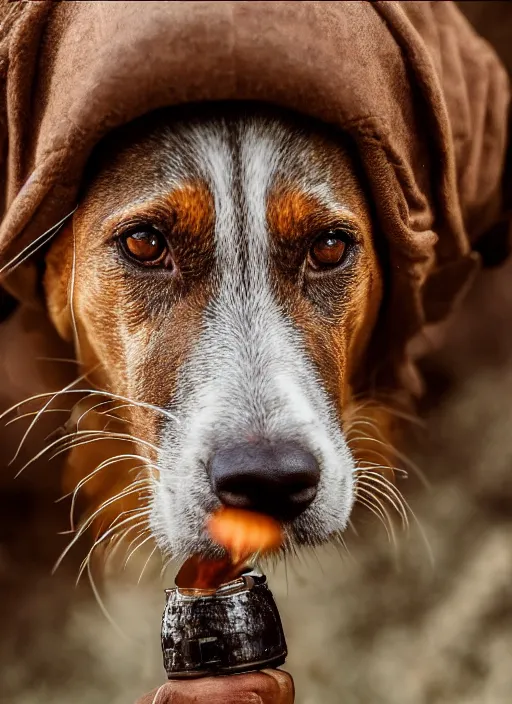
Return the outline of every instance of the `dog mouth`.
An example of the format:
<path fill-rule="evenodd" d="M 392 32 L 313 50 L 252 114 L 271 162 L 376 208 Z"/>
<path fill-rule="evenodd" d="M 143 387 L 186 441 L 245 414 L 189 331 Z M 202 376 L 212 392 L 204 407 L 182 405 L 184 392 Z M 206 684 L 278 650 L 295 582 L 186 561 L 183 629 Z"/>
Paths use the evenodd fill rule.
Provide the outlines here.
<path fill-rule="evenodd" d="M 206 590 L 215 590 L 222 584 L 236 579 L 256 560 L 261 556 L 277 552 L 284 542 L 284 532 L 280 523 L 268 516 L 245 510 L 222 507 L 211 516 L 207 524 L 207 531 L 212 541 L 225 551 L 221 557 L 211 558 L 198 554 L 194 555 L 185 561 L 177 575 L 175 582 L 178 587 Z"/>
<path fill-rule="evenodd" d="M 204 494 L 198 485 L 178 496 L 165 491 L 167 502 L 162 502 L 160 491 L 154 498 L 152 517 L 152 532 L 165 555 L 178 561 L 183 561 L 194 557 L 216 561 L 224 561 L 229 556 L 229 564 L 219 564 L 217 568 L 230 570 L 237 565 L 244 565 L 268 557 L 279 559 L 287 553 L 292 554 L 298 548 L 319 546 L 334 539 L 344 531 L 353 503 L 353 488 L 342 481 L 335 491 L 330 492 L 327 486 L 321 482 L 314 499 L 309 504 L 310 492 L 306 493 L 309 505 L 302 511 L 282 512 L 277 497 L 266 498 L 265 505 L 255 502 L 250 507 L 223 503 L 204 481 Z M 255 516 L 278 527 L 279 540 L 269 549 L 265 544 L 256 544 L 250 548 L 237 543 L 237 533 L 234 529 L 230 544 L 211 534 L 209 527 L 212 521 L 221 512 L 233 515 L 237 513 Z"/>

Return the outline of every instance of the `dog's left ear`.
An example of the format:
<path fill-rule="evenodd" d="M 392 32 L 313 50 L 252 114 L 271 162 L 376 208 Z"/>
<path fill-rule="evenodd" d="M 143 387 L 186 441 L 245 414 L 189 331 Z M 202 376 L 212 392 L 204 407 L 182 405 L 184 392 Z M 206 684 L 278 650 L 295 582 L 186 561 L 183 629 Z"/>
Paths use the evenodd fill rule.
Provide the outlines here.
<path fill-rule="evenodd" d="M 59 334 L 64 340 L 71 342 L 73 338 L 73 333 L 70 297 L 71 293 L 70 288 L 73 264 L 72 229 L 73 225 L 72 220 L 59 234 L 48 251 L 45 261 L 46 265 L 43 282 L 48 314 Z"/>

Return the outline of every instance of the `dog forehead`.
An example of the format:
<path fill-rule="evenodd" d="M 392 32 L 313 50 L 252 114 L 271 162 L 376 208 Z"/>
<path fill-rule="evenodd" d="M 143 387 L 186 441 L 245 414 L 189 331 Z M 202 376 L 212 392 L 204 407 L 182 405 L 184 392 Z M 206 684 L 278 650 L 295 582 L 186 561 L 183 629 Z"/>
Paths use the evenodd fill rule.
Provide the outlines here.
<path fill-rule="evenodd" d="M 196 233 L 200 232 L 202 222 L 218 221 L 226 212 L 226 202 L 230 202 L 231 216 L 244 220 L 244 228 L 250 228 L 251 212 L 272 211 L 274 221 L 276 209 L 294 213 L 295 217 L 282 219 L 292 229 L 303 213 L 306 217 L 313 209 L 335 210 L 341 207 L 364 217 L 367 211 L 360 181 L 357 177 L 353 159 L 343 139 L 332 135 L 322 126 L 264 113 L 217 114 L 178 120 L 165 110 L 160 116 L 150 115 L 115 132 L 98 149 L 89 166 L 84 198 L 89 220 L 103 221 L 106 215 L 123 215 L 133 209 L 164 201 L 167 207 L 187 221 L 193 213 Z"/>
<path fill-rule="evenodd" d="M 303 122 L 300 116 L 261 111 L 256 108 L 237 111 L 212 110 L 212 114 L 193 115 L 186 119 L 174 117 L 173 111 L 165 111 L 148 115 L 113 131 L 97 146 L 89 165 L 89 181 L 94 177 L 100 180 L 107 172 L 110 177 L 139 185 L 142 179 L 146 185 L 152 181 L 171 183 L 176 180 L 212 175 L 211 167 L 220 165 L 219 160 L 250 164 L 272 153 L 268 167 L 285 170 L 290 177 L 318 181 L 326 179 L 331 169 L 346 151 L 339 135 L 333 138 L 326 126 L 311 121 Z"/>

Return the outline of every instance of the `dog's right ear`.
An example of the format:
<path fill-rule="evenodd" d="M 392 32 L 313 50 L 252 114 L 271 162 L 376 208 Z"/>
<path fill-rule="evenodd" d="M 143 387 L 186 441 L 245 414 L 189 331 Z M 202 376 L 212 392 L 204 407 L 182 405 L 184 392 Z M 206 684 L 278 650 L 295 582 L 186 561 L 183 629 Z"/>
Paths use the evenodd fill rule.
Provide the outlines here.
<path fill-rule="evenodd" d="M 73 265 L 73 222 L 71 221 L 58 235 L 51 245 L 45 259 L 46 267 L 43 282 L 48 313 L 51 320 L 61 337 L 70 343 L 73 339 L 73 326 L 71 310 L 71 288 Z"/>

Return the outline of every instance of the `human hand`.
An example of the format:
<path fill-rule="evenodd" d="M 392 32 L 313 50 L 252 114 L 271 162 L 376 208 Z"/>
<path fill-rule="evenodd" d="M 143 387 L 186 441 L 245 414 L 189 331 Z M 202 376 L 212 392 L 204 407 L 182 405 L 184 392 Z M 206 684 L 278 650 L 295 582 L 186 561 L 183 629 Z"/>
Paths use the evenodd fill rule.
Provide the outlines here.
<path fill-rule="evenodd" d="M 172 680 L 140 698 L 135 704 L 294 704 L 294 687 L 292 678 L 289 674 L 280 670 L 270 670 L 226 676 L 209 677 L 187 680 Z"/>

